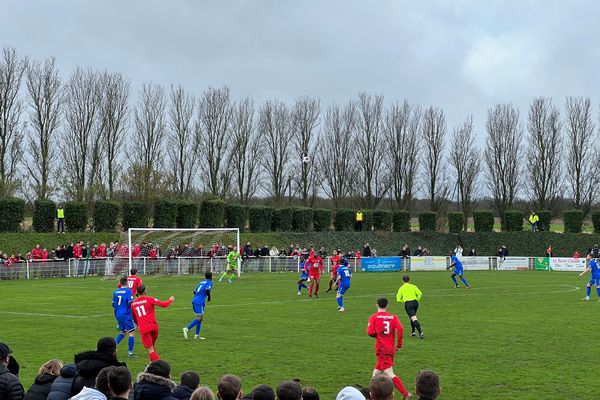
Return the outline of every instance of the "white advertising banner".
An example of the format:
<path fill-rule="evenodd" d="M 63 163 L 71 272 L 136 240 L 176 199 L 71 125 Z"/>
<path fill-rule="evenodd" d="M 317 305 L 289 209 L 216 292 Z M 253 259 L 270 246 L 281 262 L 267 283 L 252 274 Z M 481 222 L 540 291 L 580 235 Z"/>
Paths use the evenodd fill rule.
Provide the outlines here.
<path fill-rule="evenodd" d="M 410 257 L 410 267 L 411 271 L 441 271 L 446 270 L 447 265 L 447 261 L 446 257 L 441 257 L 428 256 L 424 257 Z"/>
<path fill-rule="evenodd" d="M 529 270 L 529 257 L 508 257 L 504 258 L 498 257 L 497 262 L 497 270 Z"/>
<path fill-rule="evenodd" d="M 551 257 L 549 260 L 550 271 L 567 271 L 571 272 L 584 271 L 586 267 L 586 262 L 585 258 L 565 258 Z"/>
<path fill-rule="evenodd" d="M 462 256 L 464 257 L 459 257 L 459 259 L 463 265 L 464 270 L 489 270 L 490 268 L 489 257 L 474 257 Z"/>

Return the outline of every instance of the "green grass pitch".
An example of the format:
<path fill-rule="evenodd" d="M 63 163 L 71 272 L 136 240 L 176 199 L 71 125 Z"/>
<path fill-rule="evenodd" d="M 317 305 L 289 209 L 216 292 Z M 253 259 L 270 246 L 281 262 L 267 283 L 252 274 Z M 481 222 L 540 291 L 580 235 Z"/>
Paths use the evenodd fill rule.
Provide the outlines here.
<path fill-rule="evenodd" d="M 432 369 L 441 375 L 443 399 L 481 398 L 486 399 L 588 399 L 593 397 L 598 330 L 600 304 L 594 291 L 589 303 L 582 302 L 586 280 L 574 274 L 538 272 L 482 272 L 465 273 L 473 289 L 453 289 L 448 273 L 412 272 L 411 280 L 425 293 L 418 314 L 426 337 L 422 342 L 406 334 L 409 324 L 402 305 L 392 302 L 389 310 L 398 315 L 405 327 L 404 348 L 397 354 L 395 371 L 413 392 L 415 374 L 422 369 Z M 246 274 L 232 284 L 215 284 L 202 330 L 205 341 L 185 340 L 180 329 L 194 318 L 190 303 L 198 277 L 144 277 L 149 294 L 164 300 L 174 294 L 176 302 L 168 309 L 159 309 L 157 313 L 160 329 L 157 349 L 162 358 L 172 364 L 174 381 L 186 369 L 200 372 L 202 382 L 215 390 L 218 377 L 225 373 L 234 373 L 242 378 L 245 393 L 260 382 L 275 385 L 283 379 L 300 378 L 303 385 L 316 386 L 324 399 L 332 398 L 344 385 L 367 385 L 375 362 L 374 341 L 365 332 L 368 317 L 375 311 L 375 300 L 383 294 L 392 300 L 401 282 L 401 273 L 355 273 L 345 300 L 346 313 L 337 312 L 334 292 L 322 293 L 319 300 L 296 295 L 297 274 Z M 94 348 L 98 337 L 117 334 L 110 301 L 117 280 L 85 279 L 58 279 L 0 282 L 0 340 L 10 345 L 21 365 L 21 378 L 27 390 L 40 364 L 53 357 L 71 363 L 74 353 Z M 125 341 L 118 349 L 119 358 L 127 362 L 134 375 L 143 370 L 147 362 L 147 355 L 136 335 L 136 359 L 128 360 Z"/>

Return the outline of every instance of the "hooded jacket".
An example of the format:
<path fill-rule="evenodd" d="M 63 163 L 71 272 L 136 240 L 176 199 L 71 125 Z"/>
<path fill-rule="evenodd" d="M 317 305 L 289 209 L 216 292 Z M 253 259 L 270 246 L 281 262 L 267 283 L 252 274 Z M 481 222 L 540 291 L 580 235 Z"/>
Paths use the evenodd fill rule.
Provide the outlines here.
<path fill-rule="evenodd" d="M 172 393 L 176 386 L 175 382 L 169 379 L 157 375 L 146 373 L 140 373 L 137 377 L 137 382 L 134 387 L 134 400 L 177 400 Z"/>
<path fill-rule="evenodd" d="M 33 385 L 29 389 L 25 395 L 24 400 L 46 400 L 49 393 L 51 389 L 51 386 L 55 379 L 57 379 L 57 376 L 48 374 L 37 375 Z"/>
<path fill-rule="evenodd" d="M 74 379 L 71 391 L 71 397 L 77 394 L 82 390 L 84 386 L 90 387 L 94 387 L 96 378 L 102 369 L 109 366 L 126 366 L 126 364 L 118 361 L 115 355 L 111 353 L 106 353 L 95 351 L 87 351 L 75 355 L 75 362 L 77 370 L 77 373 Z"/>
<path fill-rule="evenodd" d="M 5 400 L 22 400 L 24 396 L 24 390 L 19 380 L 16 376 L 9 372 L 8 368 L 2 364 L 0 364 L 0 399 Z"/>
<path fill-rule="evenodd" d="M 63 366 L 60 372 L 60 376 L 55 379 L 52 383 L 50 387 L 50 391 L 47 396 L 46 400 L 67 400 L 71 395 L 71 390 L 74 378 L 76 374 L 76 364 L 68 364 Z"/>

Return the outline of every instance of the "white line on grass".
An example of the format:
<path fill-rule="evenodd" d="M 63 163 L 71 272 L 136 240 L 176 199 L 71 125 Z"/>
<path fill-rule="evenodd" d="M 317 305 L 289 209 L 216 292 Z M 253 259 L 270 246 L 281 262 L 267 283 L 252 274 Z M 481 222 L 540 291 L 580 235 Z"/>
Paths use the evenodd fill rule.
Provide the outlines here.
<path fill-rule="evenodd" d="M 464 288 L 463 293 L 456 293 L 457 289 L 443 289 L 441 290 L 454 292 L 453 293 L 441 294 L 427 294 L 426 297 L 473 296 L 488 296 L 488 293 L 479 293 L 479 289 L 503 289 L 525 287 L 529 288 L 542 287 L 557 287 L 562 286 L 570 288 L 566 290 L 543 291 L 531 292 L 521 292 L 499 291 L 498 294 L 519 295 L 546 294 L 572 292 L 580 290 L 580 287 L 567 285 L 531 285 L 529 286 L 492 287 L 488 287 L 473 289 L 469 289 L 468 294 Z M 25 312 L 5 311 L 0 310 L 0 314 L 34 316 L 44 316 L 49 317 L 81 319 L 105 317 L 113 316 L 113 313 L 107 314 L 83 315 L 55 314 Z M 225 307 L 240 307 L 246 305 L 256 306 L 257 305 L 267 305 L 317 301 L 319 300 L 308 299 L 303 299 L 256 302 L 243 304 L 223 304 L 211 305 L 210 308 Z M 382 296 L 392 296 L 397 293 L 380 293 L 352 296 L 348 296 L 349 299 Z M 172 309 L 176 310 L 186 310 L 190 307 L 180 307 Z"/>

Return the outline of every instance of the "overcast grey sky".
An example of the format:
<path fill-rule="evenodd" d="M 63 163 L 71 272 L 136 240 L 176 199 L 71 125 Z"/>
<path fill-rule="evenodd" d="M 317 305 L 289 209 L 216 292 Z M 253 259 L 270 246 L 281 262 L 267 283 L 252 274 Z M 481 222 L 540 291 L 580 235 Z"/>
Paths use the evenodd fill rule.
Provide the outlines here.
<path fill-rule="evenodd" d="M 591 1 L 461 1 L 401 1 L 233 0 L 93 1 L 71 0 L 0 0 L 0 46 L 14 46 L 19 53 L 36 59 L 54 55 L 65 76 L 77 65 L 122 72 L 131 79 L 135 90 L 146 80 L 164 84 L 180 82 L 197 93 L 208 86 L 229 85 L 235 97 L 249 96 L 260 102 L 273 97 L 286 101 L 302 95 L 318 97 L 325 103 L 344 102 L 361 91 L 385 95 L 386 102 L 407 99 L 412 103 L 441 106 L 447 114 L 450 128 L 471 113 L 475 118 L 476 128 L 483 141 L 486 109 L 497 102 L 513 102 L 525 115 L 529 100 L 534 96 L 550 96 L 562 106 L 566 95 L 590 95 L 597 109 L 597 99 L 593 96 L 600 91 L 598 38 L 598 19 L 600 3 Z"/>

